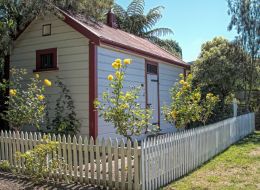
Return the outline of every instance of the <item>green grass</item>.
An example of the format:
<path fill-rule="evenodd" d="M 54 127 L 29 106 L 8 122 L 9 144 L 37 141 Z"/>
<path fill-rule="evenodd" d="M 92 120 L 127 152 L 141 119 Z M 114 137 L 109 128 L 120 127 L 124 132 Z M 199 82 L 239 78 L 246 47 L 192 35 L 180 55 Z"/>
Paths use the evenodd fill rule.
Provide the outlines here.
<path fill-rule="evenodd" d="M 162 189 L 165 190 L 228 190 L 260 190 L 260 132 L 257 132 L 251 135 L 240 141 L 236 144 L 232 146 L 224 152 L 207 163 L 197 170 L 190 174 Z"/>

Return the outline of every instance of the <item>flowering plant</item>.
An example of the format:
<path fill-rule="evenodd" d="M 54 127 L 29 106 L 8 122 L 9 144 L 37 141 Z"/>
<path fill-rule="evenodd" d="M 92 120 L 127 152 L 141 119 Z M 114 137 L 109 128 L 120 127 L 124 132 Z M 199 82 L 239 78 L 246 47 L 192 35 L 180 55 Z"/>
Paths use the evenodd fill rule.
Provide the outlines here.
<path fill-rule="evenodd" d="M 17 131 L 21 130 L 25 126 L 31 125 L 37 127 L 39 130 L 40 126 L 40 123 L 43 122 L 43 118 L 45 114 L 45 110 L 46 106 L 44 93 L 45 91 L 45 86 L 49 87 L 53 84 L 47 79 L 44 80 L 43 85 L 39 75 L 40 74 L 36 74 L 27 84 L 24 80 L 24 77 L 27 73 L 25 69 L 11 69 L 11 74 L 12 78 L 9 82 L 5 81 L 2 83 L 0 85 L 3 88 L 9 88 L 9 95 L 5 103 L 9 109 L 0 115 L 3 119 L 8 121 L 11 128 Z"/>
<path fill-rule="evenodd" d="M 219 100 L 219 98 L 211 93 L 207 94 L 205 99 L 202 99 L 201 93 L 201 89 L 198 87 L 194 89 L 192 87 L 192 74 L 188 74 L 186 81 L 183 74 L 180 74 L 180 81 L 172 88 L 170 92 L 171 96 L 171 101 L 172 101 L 170 105 L 163 105 L 163 113 L 166 120 L 177 128 L 182 128 L 187 127 L 188 123 L 199 121 L 205 125 L 206 122 L 212 113 L 214 107 Z"/>
<path fill-rule="evenodd" d="M 96 100 L 94 104 L 99 113 L 100 116 L 103 117 L 106 122 L 112 122 L 118 134 L 122 135 L 130 139 L 134 135 L 139 135 L 152 124 L 149 123 L 152 114 L 150 109 L 142 108 L 141 107 L 137 100 L 138 100 L 141 87 L 133 87 L 128 91 L 123 91 L 124 85 L 125 76 L 127 68 L 132 62 L 129 58 L 122 61 L 121 59 L 117 59 L 111 64 L 116 73 L 108 75 L 108 79 L 110 82 L 109 86 L 111 91 L 103 92 L 102 97 L 102 101 Z"/>

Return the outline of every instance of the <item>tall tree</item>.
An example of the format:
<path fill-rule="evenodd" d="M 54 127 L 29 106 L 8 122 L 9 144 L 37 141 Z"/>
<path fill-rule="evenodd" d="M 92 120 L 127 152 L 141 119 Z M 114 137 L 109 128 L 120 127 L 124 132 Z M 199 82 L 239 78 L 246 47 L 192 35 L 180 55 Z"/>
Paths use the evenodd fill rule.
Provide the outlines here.
<path fill-rule="evenodd" d="M 246 100 L 247 105 L 250 105 L 251 95 L 252 89 L 257 85 L 259 89 L 260 84 L 255 84 L 256 80 L 259 76 L 260 58 L 260 0 L 228 0 L 229 15 L 231 15 L 231 21 L 228 27 L 229 30 L 236 29 L 238 34 L 238 38 L 241 42 L 244 50 L 248 52 L 250 56 L 250 60 L 247 65 L 249 70 L 248 81 L 248 89 L 244 89 L 248 92 Z"/>
<path fill-rule="evenodd" d="M 205 93 L 212 93 L 219 96 L 220 100 L 220 106 L 222 111 L 224 111 L 225 103 L 225 99 L 233 93 L 239 88 L 242 82 L 243 76 L 248 74 L 246 69 L 244 67 L 247 61 L 248 56 L 240 46 L 235 43 L 231 43 L 227 40 L 221 37 L 217 37 L 210 41 L 207 42 L 202 45 L 201 52 L 198 59 L 193 67 L 193 72 L 194 80 L 195 84 L 201 87 Z"/>
<path fill-rule="evenodd" d="M 165 8 L 162 6 L 158 6 L 153 8 L 149 10 L 147 14 L 144 13 L 144 8 L 145 4 L 144 0 L 133 0 L 126 9 L 116 3 L 113 7 L 113 11 L 116 15 L 117 23 L 120 29 L 143 38 L 145 38 L 154 43 L 155 43 L 174 54 L 180 55 L 180 47 L 176 45 L 175 41 L 169 40 L 162 40 L 160 37 L 168 35 L 173 33 L 172 29 L 166 28 L 155 28 L 156 23 L 162 18 L 162 10 Z"/>

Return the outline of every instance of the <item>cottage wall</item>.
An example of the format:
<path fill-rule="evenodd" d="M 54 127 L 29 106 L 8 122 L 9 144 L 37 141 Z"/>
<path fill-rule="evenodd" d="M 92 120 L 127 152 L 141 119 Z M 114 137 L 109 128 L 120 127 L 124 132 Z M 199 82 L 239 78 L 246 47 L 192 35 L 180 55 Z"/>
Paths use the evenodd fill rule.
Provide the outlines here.
<path fill-rule="evenodd" d="M 33 76 L 33 71 L 36 67 L 36 50 L 52 48 L 57 48 L 58 56 L 57 55 L 59 71 L 40 72 L 41 79 L 47 78 L 53 82 L 59 77 L 66 84 L 70 91 L 76 107 L 77 115 L 81 122 L 81 134 L 85 135 L 89 134 L 88 122 L 89 108 L 89 94 L 88 90 L 89 80 L 88 62 L 89 56 L 89 40 L 58 18 L 54 16 L 48 16 L 34 20 L 31 24 L 16 41 L 11 55 L 11 62 L 10 60 L 11 67 L 22 68 L 26 68 L 29 74 L 25 80 Z M 50 112 L 52 117 L 59 91 L 58 87 L 52 86 L 51 88 L 47 88 L 47 95 L 50 96 Z M 42 36 L 42 25 L 51 23 L 52 36 Z"/>
<path fill-rule="evenodd" d="M 125 52 L 121 50 L 112 49 L 105 47 L 98 47 L 98 54 L 97 58 L 98 62 L 98 90 L 99 100 L 101 97 L 103 92 L 108 89 L 109 82 L 106 77 L 110 74 L 113 74 L 114 71 L 111 64 L 114 60 L 118 58 L 122 59 L 129 58 L 133 60 L 133 64 L 130 65 L 127 71 L 126 76 L 126 81 L 125 90 L 129 89 L 129 86 L 138 85 L 142 85 L 143 89 L 140 96 L 140 102 L 143 108 L 146 104 L 145 95 L 145 60 L 150 58 L 143 57 Z M 155 60 L 150 61 L 158 62 L 159 72 L 159 87 L 160 103 L 160 107 L 166 104 L 170 104 L 170 96 L 169 91 L 172 86 L 179 80 L 179 74 L 183 72 L 183 68 L 170 64 L 160 62 Z M 120 136 L 116 134 L 114 127 L 110 124 L 104 122 L 102 118 L 99 118 L 98 123 L 98 132 L 99 138 L 105 137 L 105 138 L 109 137 L 113 139 Z M 170 132 L 174 132 L 175 128 L 167 123 L 164 119 L 163 115 L 161 113 L 160 118 L 160 126 L 163 133 Z"/>

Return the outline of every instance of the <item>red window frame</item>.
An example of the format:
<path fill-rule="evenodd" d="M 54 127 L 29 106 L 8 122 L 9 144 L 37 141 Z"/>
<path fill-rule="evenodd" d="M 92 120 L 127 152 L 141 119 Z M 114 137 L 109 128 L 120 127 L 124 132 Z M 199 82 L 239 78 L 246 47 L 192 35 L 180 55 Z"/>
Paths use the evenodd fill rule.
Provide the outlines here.
<path fill-rule="evenodd" d="M 33 71 L 36 72 L 47 71 L 58 70 L 57 61 L 57 48 L 49 48 L 51 49 L 36 50 L 36 69 Z M 53 56 L 52 55 L 53 67 L 51 68 L 47 68 L 45 69 L 41 68 L 41 55 L 45 55 L 43 54 L 52 54 Z"/>

